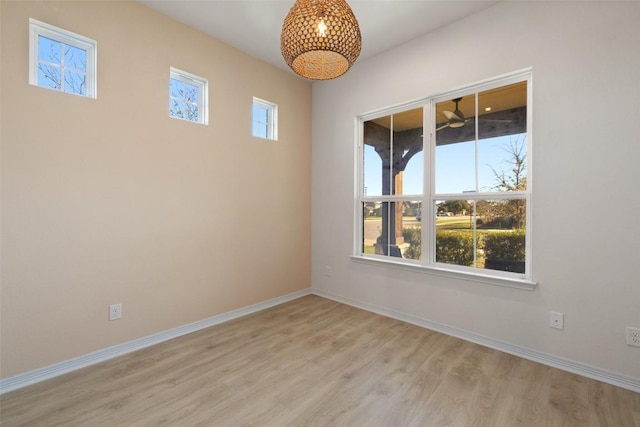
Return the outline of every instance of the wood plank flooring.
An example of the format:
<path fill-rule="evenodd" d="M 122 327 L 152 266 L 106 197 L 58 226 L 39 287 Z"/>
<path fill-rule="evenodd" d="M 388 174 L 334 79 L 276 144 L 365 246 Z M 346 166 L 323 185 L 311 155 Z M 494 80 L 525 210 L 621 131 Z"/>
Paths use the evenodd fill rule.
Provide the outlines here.
<path fill-rule="evenodd" d="M 445 335 L 315 296 L 308 296 L 279 306 L 47 381 L 0 396 L 0 422 L 2 426 L 346 426 L 493 426 L 591 426 L 640 427 L 640 394 L 555 369 Z"/>

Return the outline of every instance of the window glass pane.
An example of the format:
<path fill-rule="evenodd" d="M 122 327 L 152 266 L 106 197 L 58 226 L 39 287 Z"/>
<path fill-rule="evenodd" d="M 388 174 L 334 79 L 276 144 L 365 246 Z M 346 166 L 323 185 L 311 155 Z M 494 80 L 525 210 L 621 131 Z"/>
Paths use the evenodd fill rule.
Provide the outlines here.
<path fill-rule="evenodd" d="M 266 124 L 264 123 L 254 122 L 253 127 L 253 136 L 264 138 L 268 138 L 268 128 Z"/>
<path fill-rule="evenodd" d="M 170 116 L 180 118 L 185 118 L 184 110 L 184 103 L 178 99 L 172 98 L 171 98 L 169 102 L 170 104 Z"/>
<path fill-rule="evenodd" d="M 397 257 L 401 257 L 401 253 L 396 243 L 396 207 L 396 202 L 381 202 L 381 210 L 380 233 L 376 241 L 376 254 Z"/>
<path fill-rule="evenodd" d="M 526 134 L 514 135 L 483 139 L 478 142 L 479 171 L 478 176 L 480 191 L 526 191 L 526 159 L 527 153 Z"/>
<path fill-rule="evenodd" d="M 172 78 L 170 80 L 170 96 L 173 97 L 179 98 L 183 98 L 184 88 L 184 83 L 179 80 Z"/>
<path fill-rule="evenodd" d="M 470 266 L 474 266 L 474 243 L 472 230 L 445 230 L 436 230 L 436 247 L 435 254 L 437 262 L 455 265 Z"/>
<path fill-rule="evenodd" d="M 65 56 L 64 63 L 66 68 L 70 68 L 76 71 L 81 72 L 86 72 L 86 65 L 87 61 L 86 56 L 87 55 L 86 50 L 78 48 L 73 46 L 65 45 L 64 48 L 65 52 Z"/>
<path fill-rule="evenodd" d="M 268 112 L 266 108 L 260 106 L 254 105 L 253 109 L 253 113 L 254 121 L 257 121 L 263 123 L 267 123 L 268 121 Z"/>
<path fill-rule="evenodd" d="M 479 190 L 484 191 L 526 191 L 526 167 L 527 147 L 526 124 L 527 98 L 527 82 L 521 82 L 501 87 L 478 93 L 478 140 Z"/>
<path fill-rule="evenodd" d="M 57 64 L 61 64 L 62 56 L 61 58 L 62 47 L 62 43 L 40 35 L 38 38 L 38 60 L 51 62 Z"/>
<path fill-rule="evenodd" d="M 402 240 L 399 244 L 403 258 L 407 259 L 420 260 L 422 255 L 422 205 L 420 201 L 404 201 L 402 204 L 403 208 L 401 220 Z"/>
<path fill-rule="evenodd" d="M 364 166 L 363 168 L 364 194 L 371 196 L 387 195 L 391 195 L 391 173 L 390 169 L 391 155 L 391 116 L 387 116 L 370 121 L 364 122 L 363 149 Z"/>
<path fill-rule="evenodd" d="M 188 102 L 196 103 L 197 105 L 198 101 L 198 96 L 199 88 L 198 86 L 186 83 L 185 86 L 185 97 Z"/>
<path fill-rule="evenodd" d="M 376 152 L 374 146 L 365 144 L 363 156 L 364 158 L 364 166 L 363 170 L 364 174 L 364 186 L 363 193 L 365 196 L 370 195 L 382 195 L 382 161 L 380 157 Z"/>
<path fill-rule="evenodd" d="M 378 202 L 365 202 L 362 204 L 363 212 L 362 219 L 363 217 L 362 232 L 363 239 L 362 246 L 362 252 L 365 254 L 382 254 L 382 249 L 378 246 L 381 241 L 382 225 L 382 203 Z"/>
<path fill-rule="evenodd" d="M 480 251 L 482 258 L 478 263 L 479 268 L 520 273 L 525 273 L 525 253 L 526 243 L 525 239 L 526 229 L 526 201 L 521 199 L 514 199 L 510 200 L 482 200 L 477 202 L 477 222 Z"/>
<path fill-rule="evenodd" d="M 78 94 L 82 95 L 86 95 L 86 81 L 84 73 L 80 74 L 81 73 L 72 72 L 67 70 L 64 74 L 64 91 L 70 93 Z"/>
<path fill-rule="evenodd" d="M 196 85 L 188 83 L 184 83 L 184 112 L 185 118 L 191 121 L 199 121 L 198 110 L 198 106 L 199 92 L 200 88 Z"/>
<path fill-rule="evenodd" d="M 404 201 L 402 202 L 366 202 L 362 203 L 363 212 L 362 237 L 363 235 L 362 250 L 363 254 L 375 254 L 401 258 L 419 260 L 421 256 L 421 234 L 422 206 L 420 201 Z"/>
<path fill-rule="evenodd" d="M 422 154 L 423 142 L 423 109 L 419 108 L 393 115 L 393 134 L 392 163 L 393 167 L 392 194 L 398 195 L 405 194 L 422 194 L 423 190 L 423 158 Z"/>
<path fill-rule="evenodd" d="M 180 118 L 186 118 L 186 111 L 184 103 L 185 85 L 183 82 L 177 79 L 171 78 L 169 86 L 170 96 L 170 116 Z"/>
<path fill-rule="evenodd" d="M 191 102 L 185 101 L 184 104 L 185 111 L 184 113 L 186 118 L 191 121 L 199 121 L 198 105 Z"/>
<path fill-rule="evenodd" d="M 435 193 L 459 193 L 477 190 L 476 185 L 476 158 L 474 117 L 475 111 L 475 94 L 436 103 L 436 124 L 435 177 Z"/>
<path fill-rule="evenodd" d="M 436 217 L 436 262 L 489 269 L 524 273 L 525 259 L 526 203 L 525 199 L 512 199 L 508 200 L 438 200 L 435 205 Z"/>
<path fill-rule="evenodd" d="M 474 240 L 475 226 L 475 218 L 473 211 L 472 202 L 465 200 L 440 200 L 435 203 L 434 210 L 436 216 L 435 227 L 436 246 L 435 257 L 436 262 L 466 266 L 474 266 L 476 255 Z"/>
<path fill-rule="evenodd" d="M 436 142 L 435 157 L 435 181 L 436 193 L 462 193 L 476 190 L 475 177 L 475 141 L 457 142 L 452 142 L 440 145 Z"/>
<path fill-rule="evenodd" d="M 61 76 L 61 72 L 60 67 L 44 63 L 40 63 L 38 66 L 38 86 L 60 90 L 62 86 Z"/>

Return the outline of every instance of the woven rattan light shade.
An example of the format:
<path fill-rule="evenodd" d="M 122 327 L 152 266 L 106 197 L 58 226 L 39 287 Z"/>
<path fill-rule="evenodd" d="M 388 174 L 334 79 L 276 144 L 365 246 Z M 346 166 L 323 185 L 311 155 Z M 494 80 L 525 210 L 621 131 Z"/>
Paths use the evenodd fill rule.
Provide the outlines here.
<path fill-rule="evenodd" d="M 361 36 L 358 23 L 351 9 L 345 0 L 297 0 L 290 10 L 283 23 L 281 37 L 281 52 L 287 64 L 298 74 L 306 78 L 314 80 L 324 80 L 336 78 L 345 73 L 357 59 L 361 50 Z"/>

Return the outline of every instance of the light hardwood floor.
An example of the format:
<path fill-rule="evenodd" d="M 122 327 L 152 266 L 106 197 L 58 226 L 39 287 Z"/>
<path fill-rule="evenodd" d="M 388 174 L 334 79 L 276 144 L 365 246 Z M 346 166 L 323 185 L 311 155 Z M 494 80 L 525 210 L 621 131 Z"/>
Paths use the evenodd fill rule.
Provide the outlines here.
<path fill-rule="evenodd" d="M 44 382 L 5 394 L 0 399 L 0 421 L 3 426 L 331 426 L 507 426 L 594 426 L 629 427 L 640 426 L 640 394 L 555 369 L 445 335 L 315 296 L 308 296 L 285 304 Z"/>

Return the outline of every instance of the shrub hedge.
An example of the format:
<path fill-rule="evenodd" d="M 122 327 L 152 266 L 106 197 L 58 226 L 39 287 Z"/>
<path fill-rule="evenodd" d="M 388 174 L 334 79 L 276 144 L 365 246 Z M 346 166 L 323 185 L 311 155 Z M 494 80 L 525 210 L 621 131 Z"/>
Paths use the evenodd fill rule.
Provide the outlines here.
<path fill-rule="evenodd" d="M 451 264 L 470 266 L 473 262 L 474 258 L 473 245 L 473 231 L 462 231 L 438 230 L 436 233 L 436 261 Z"/>
<path fill-rule="evenodd" d="M 479 247 L 484 250 L 484 258 L 488 260 L 511 261 L 525 262 L 525 230 L 512 230 L 510 231 L 489 231 L 482 233 L 483 237 L 478 243 Z M 436 261 L 451 264 L 471 266 L 474 260 L 473 245 L 473 232 L 464 230 L 437 230 L 436 235 Z M 413 259 L 420 259 L 421 251 L 421 228 L 403 228 L 404 241 L 410 245 L 405 253 L 405 257 Z"/>
<path fill-rule="evenodd" d="M 525 261 L 525 230 L 513 230 L 508 232 L 492 231 L 486 233 L 483 240 L 485 259 L 509 261 Z"/>

